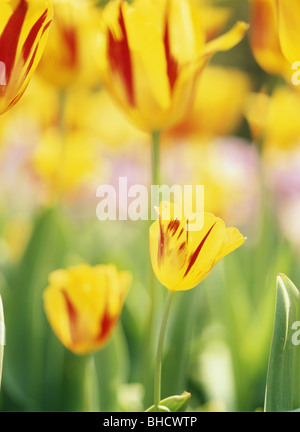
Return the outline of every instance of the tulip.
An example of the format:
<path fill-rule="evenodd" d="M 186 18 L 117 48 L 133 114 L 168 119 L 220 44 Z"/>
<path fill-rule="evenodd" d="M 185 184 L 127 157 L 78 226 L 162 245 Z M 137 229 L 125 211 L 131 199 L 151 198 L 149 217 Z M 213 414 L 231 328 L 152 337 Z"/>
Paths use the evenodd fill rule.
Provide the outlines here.
<path fill-rule="evenodd" d="M 91 353 L 103 347 L 109 339 L 119 319 L 125 298 L 131 282 L 131 274 L 127 272 L 120 272 L 112 265 L 98 265 L 93 267 L 83 264 L 63 269 L 57 270 L 50 274 L 48 286 L 44 292 L 44 306 L 47 317 L 55 333 L 62 343 L 75 354 L 86 354 Z"/>
<path fill-rule="evenodd" d="M 96 54 L 94 51 L 97 45 L 98 23 L 98 9 L 91 1 L 85 0 L 52 0 L 54 12 L 54 16 L 52 25 L 44 55 L 39 65 L 38 72 L 44 79 L 59 89 L 64 89 L 76 83 L 91 87 L 99 82 L 96 61 Z"/>
<path fill-rule="evenodd" d="M 179 212 L 176 207 L 167 203 L 161 203 L 159 210 L 159 219 L 151 225 L 149 234 L 150 244 L 150 254 L 153 270 L 159 281 L 170 291 L 181 291 L 191 289 L 200 283 L 207 275 L 219 260 L 243 244 L 245 239 L 236 228 L 226 228 L 223 220 L 206 211 L 204 214 L 204 224 L 202 229 L 198 231 L 193 231 L 189 230 L 189 219 L 184 216 L 179 219 Z"/>
<path fill-rule="evenodd" d="M 247 105 L 246 116 L 250 129 L 254 131 L 253 136 L 263 140 L 263 148 L 264 154 L 274 155 L 277 154 L 280 158 L 285 153 L 293 149 L 297 149 L 299 145 L 300 133 L 299 115 L 300 109 L 300 100 L 299 93 L 294 88 L 282 85 L 276 87 L 271 96 L 261 93 L 256 93 L 252 94 Z"/>
<path fill-rule="evenodd" d="M 219 51 L 229 50 L 242 39 L 248 27 L 247 23 L 239 22 L 227 33 L 208 42 L 206 40 L 206 27 L 201 19 L 200 9 L 190 0 L 137 0 L 130 4 L 122 0 L 112 0 L 103 10 L 103 42 L 99 57 L 101 76 L 110 93 L 136 126 L 147 132 L 161 131 L 175 124 L 185 116 L 193 98 L 195 86 L 198 78 L 212 55 Z"/>
<path fill-rule="evenodd" d="M 198 141 L 200 137 L 209 139 L 216 136 L 223 136 L 233 134 L 242 121 L 245 101 L 246 96 L 249 94 L 251 86 L 249 77 L 246 73 L 234 68 L 226 68 L 218 66 L 208 66 L 204 71 L 197 83 L 195 87 L 194 99 L 188 111 L 188 115 L 180 122 L 175 127 L 171 129 L 163 136 L 172 141 L 178 136 L 191 138 L 195 137 Z"/>
<path fill-rule="evenodd" d="M 298 0 L 277 0 L 278 22 L 278 28 L 280 41 L 284 55 L 290 63 L 299 62 L 300 60 L 300 48 L 299 44 L 300 26 L 299 20 L 300 12 L 300 4 Z"/>
<path fill-rule="evenodd" d="M 156 358 L 154 390 L 154 410 L 158 411 L 162 409 L 160 400 L 161 396 L 161 382 L 162 352 L 168 317 L 172 300 L 176 291 L 185 291 L 193 288 L 203 280 L 220 259 L 242 245 L 245 239 L 236 228 L 226 228 L 223 220 L 210 213 L 204 212 L 204 223 L 202 229 L 195 231 L 189 230 L 189 218 L 182 214 L 181 210 L 173 204 L 162 202 L 158 210 L 159 218 L 150 227 L 149 234 L 150 256 L 153 270 L 159 282 L 168 289 L 168 293 L 163 313 L 159 335 Z"/>
<path fill-rule="evenodd" d="M 268 73 L 276 75 L 280 75 L 285 77 L 290 76 L 290 67 L 283 53 L 280 42 L 278 32 L 278 27 L 276 3 L 275 0 L 249 0 L 250 6 L 250 41 L 253 54 L 258 64 Z"/>
<path fill-rule="evenodd" d="M 49 200 L 68 195 L 69 196 L 78 191 L 85 185 L 92 181 L 96 168 L 100 162 L 98 156 L 93 140 L 88 132 L 82 131 L 69 131 L 63 142 L 61 136 L 56 129 L 49 128 L 44 134 L 41 140 L 35 149 L 32 155 L 31 166 L 36 177 L 41 180 L 42 185 L 45 189 Z"/>
<path fill-rule="evenodd" d="M 46 42 L 49 28 L 52 18 L 52 7 L 49 0 L 8 0 L 1 3 L 0 10 L 0 114 L 4 113 L 17 103 L 26 89 L 35 70 L 41 58 Z"/>

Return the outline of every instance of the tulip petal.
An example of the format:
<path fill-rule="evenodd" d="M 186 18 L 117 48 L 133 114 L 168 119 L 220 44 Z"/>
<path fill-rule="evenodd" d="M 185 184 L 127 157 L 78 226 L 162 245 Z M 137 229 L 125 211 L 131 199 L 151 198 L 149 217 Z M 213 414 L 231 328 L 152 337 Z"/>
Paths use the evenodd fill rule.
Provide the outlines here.
<path fill-rule="evenodd" d="M 279 36 L 282 49 L 285 55 L 289 62 L 293 63 L 300 60 L 300 25 L 299 21 L 300 11 L 300 2 L 297 0 L 277 0 L 278 8 L 278 14 Z"/>
<path fill-rule="evenodd" d="M 245 242 L 246 238 L 241 234 L 237 228 L 229 227 L 230 228 L 226 228 L 225 234 L 225 238 L 221 249 L 215 260 L 215 263 L 225 256 L 239 247 Z"/>
<path fill-rule="evenodd" d="M 18 101 L 24 92 L 41 58 L 46 41 L 53 13 L 51 4 L 49 0 L 33 0 L 31 3 L 26 0 L 20 0 L 17 2 L 9 2 L 10 6 L 16 6 L 8 11 L 4 8 L 4 13 L 0 18 L 0 48 L 1 76 L 0 99 L 0 113 L 5 112 Z M 3 75 L 5 71 L 5 78 Z"/>
<path fill-rule="evenodd" d="M 249 28 L 249 26 L 246 22 L 239 21 L 226 33 L 211 41 L 205 45 L 203 52 L 203 56 L 210 56 L 214 54 L 219 51 L 225 51 L 229 50 L 239 43 L 243 38 L 245 34 Z"/>
<path fill-rule="evenodd" d="M 205 36 L 204 27 L 198 24 L 202 22 L 201 17 L 200 8 L 194 7 L 190 1 L 184 0 L 169 0 L 168 5 L 167 24 L 169 28 L 170 43 L 172 55 L 178 60 L 179 64 L 183 64 L 196 58 L 200 54 L 205 42 Z"/>
<path fill-rule="evenodd" d="M 250 30 L 250 40 L 253 53 L 258 64 L 269 73 L 274 74 L 279 74 L 284 73 L 288 65 L 281 48 L 278 33 L 275 4 L 273 0 L 250 0 L 251 25 Z"/>
<path fill-rule="evenodd" d="M 165 54 L 165 48 L 160 34 L 154 24 L 150 23 L 148 19 L 136 11 L 128 9 L 125 17 L 128 34 L 129 45 L 133 56 L 133 62 L 135 74 L 135 84 L 137 91 L 138 105 L 143 104 L 145 109 L 149 101 L 149 95 L 153 95 L 154 99 L 161 109 L 168 109 L 170 105 L 170 89 L 167 77 L 167 66 Z"/>

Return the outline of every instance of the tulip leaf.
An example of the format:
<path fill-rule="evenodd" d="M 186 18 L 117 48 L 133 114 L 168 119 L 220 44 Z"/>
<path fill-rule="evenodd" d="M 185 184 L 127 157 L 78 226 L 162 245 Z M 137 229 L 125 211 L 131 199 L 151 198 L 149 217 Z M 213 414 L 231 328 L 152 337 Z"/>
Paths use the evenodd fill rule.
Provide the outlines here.
<path fill-rule="evenodd" d="M 299 291 L 287 276 L 280 274 L 277 278 L 277 292 L 275 318 L 272 342 L 268 368 L 264 410 L 267 412 L 292 411 L 298 409 L 300 405 L 300 372 L 299 368 L 300 362 L 300 337 L 298 343 L 297 338 L 300 331 L 296 331 L 298 324 L 300 325 L 300 298 Z"/>
<path fill-rule="evenodd" d="M 7 292 L 6 300 L 7 304 L 6 322 L 7 336 L 7 341 L 18 340 L 18 343 L 8 343 L 5 352 L 6 362 L 5 373 L 3 377 L 3 385 L 15 400 L 19 407 L 25 410 L 45 410 L 45 404 L 55 410 L 61 407 L 57 392 L 61 382 L 60 370 L 63 360 L 63 348 L 54 336 L 46 319 L 43 307 L 42 293 L 47 284 L 48 273 L 62 266 L 67 243 L 66 236 L 66 223 L 60 212 L 54 208 L 45 208 L 37 215 L 34 223 L 33 230 L 22 259 L 16 265 L 8 276 L 8 283 L 11 288 Z M 45 388 L 47 388 L 47 395 L 42 397 Z"/>
<path fill-rule="evenodd" d="M 191 394 L 187 392 L 184 392 L 180 395 L 174 395 L 164 399 L 160 401 L 160 403 L 158 411 L 163 412 L 163 411 L 170 412 L 184 412 L 186 409 L 188 405 L 191 395 Z M 154 412 L 155 408 L 153 404 L 152 406 L 147 409 L 146 412 Z"/>

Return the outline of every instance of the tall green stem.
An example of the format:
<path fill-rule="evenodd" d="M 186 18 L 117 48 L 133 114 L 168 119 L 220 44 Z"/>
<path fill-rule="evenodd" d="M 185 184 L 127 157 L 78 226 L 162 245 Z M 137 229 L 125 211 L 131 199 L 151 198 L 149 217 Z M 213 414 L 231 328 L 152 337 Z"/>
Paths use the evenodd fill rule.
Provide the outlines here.
<path fill-rule="evenodd" d="M 158 411 L 161 398 L 161 377 L 162 361 L 162 357 L 164 341 L 166 330 L 167 322 L 169 314 L 171 303 L 175 292 L 168 290 L 168 293 L 162 319 L 157 349 L 156 360 L 155 372 L 154 403 L 155 410 Z"/>
<path fill-rule="evenodd" d="M 157 296 L 155 291 L 156 279 L 152 269 L 151 263 L 149 261 L 149 278 L 148 283 L 149 301 L 149 313 L 147 318 L 145 340 L 145 344 L 144 348 L 142 373 L 143 375 L 142 380 L 147 391 L 151 385 L 151 392 L 146 391 L 146 396 L 148 399 L 144 402 L 149 403 L 152 399 L 152 386 L 153 384 L 152 375 L 149 371 L 149 361 L 154 345 L 154 335 L 155 313 L 157 306 Z M 160 133 L 156 131 L 152 133 L 152 172 L 151 185 L 160 185 Z M 150 198 L 149 200 L 148 223 L 148 230 L 152 222 L 151 218 L 152 214 L 151 201 L 151 194 L 149 194 Z"/>
<path fill-rule="evenodd" d="M 155 185 L 160 185 L 160 180 L 161 182 L 160 175 L 160 131 L 156 131 L 152 133 L 152 184 Z"/>
<path fill-rule="evenodd" d="M 87 356 L 84 367 L 85 368 L 84 373 L 84 384 L 83 388 L 84 394 L 84 398 L 83 402 L 84 406 L 84 411 L 89 412 L 95 412 L 99 411 L 99 400 L 98 385 L 98 381 L 97 372 L 95 366 L 95 362 L 93 354 Z"/>

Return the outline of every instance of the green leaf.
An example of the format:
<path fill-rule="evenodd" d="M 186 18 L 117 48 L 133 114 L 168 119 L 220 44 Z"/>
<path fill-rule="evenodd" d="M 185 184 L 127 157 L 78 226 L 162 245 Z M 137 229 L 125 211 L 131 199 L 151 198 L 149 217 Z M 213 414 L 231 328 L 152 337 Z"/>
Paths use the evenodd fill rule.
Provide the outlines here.
<path fill-rule="evenodd" d="M 160 401 L 159 410 L 159 411 L 176 412 L 181 412 L 185 411 L 188 405 L 191 395 L 191 394 L 187 392 L 184 392 L 180 395 L 174 395 L 164 399 Z M 153 404 L 152 406 L 147 409 L 146 412 L 154 412 L 155 408 Z"/>
<path fill-rule="evenodd" d="M 67 236 L 66 221 L 59 209 L 53 208 L 45 208 L 36 216 L 32 233 L 22 259 L 16 265 L 8 276 L 9 289 L 6 290 L 6 322 L 7 344 L 5 348 L 5 373 L 3 373 L 3 394 L 5 389 L 21 410 L 45 410 L 47 406 L 52 410 L 60 410 L 60 402 L 57 395 L 61 384 L 61 369 L 63 361 L 63 348 L 54 335 L 46 318 L 43 306 L 42 294 L 47 285 L 49 273 L 63 266 L 65 254 L 67 249 Z"/>
<path fill-rule="evenodd" d="M 2 370 L 3 358 L 3 354 L 5 342 L 5 330 L 4 317 L 2 299 L 0 294 L 0 389 L 1 387 Z"/>
<path fill-rule="evenodd" d="M 269 360 L 265 398 L 265 404 L 264 411 L 269 412 L 290 411 L 298 409 L 300 405 L 300 347 L 297 341 L 297 325 L 300 327 L 300 298 L 299 291 L 287 276 L 279 274 L 277 278 L 277 293 L 275 319 L 271 349 Z"/>

